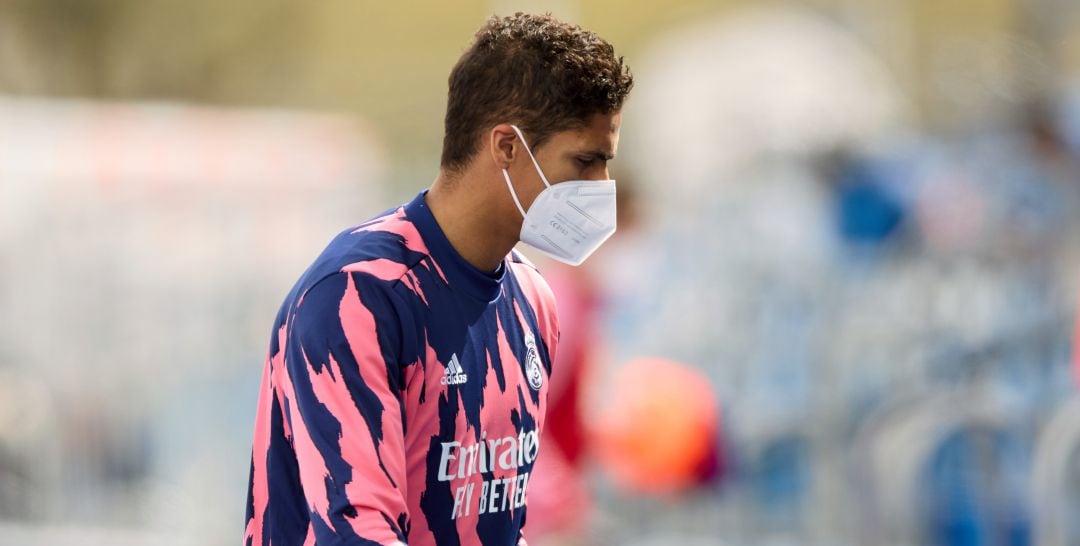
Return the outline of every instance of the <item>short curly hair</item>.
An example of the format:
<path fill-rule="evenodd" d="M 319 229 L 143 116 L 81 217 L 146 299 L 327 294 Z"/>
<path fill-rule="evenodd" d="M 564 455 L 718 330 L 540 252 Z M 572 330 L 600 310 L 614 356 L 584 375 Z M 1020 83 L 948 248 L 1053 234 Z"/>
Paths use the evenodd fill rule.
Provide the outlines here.
<path fill-rule="evenodd" d="M 481 135 L 488 128 L 499 123 L 513 122 L 529 135 L 529 146 L 538 148 L 554 133 L 581 127 L 595 114 L 608 114 L 619 111 L 633 87 L 633 77 L 622 57 L 615 55 L 613 47 L 594 33 L 558 20 L 549 14 L 539 15 L 519 13 L 505 17 L 492 16 L 477 33 L 474 41 L 457 62 L 450 74 L 441 167 L 453 171 L 465 167 L 479 149 Z"/>

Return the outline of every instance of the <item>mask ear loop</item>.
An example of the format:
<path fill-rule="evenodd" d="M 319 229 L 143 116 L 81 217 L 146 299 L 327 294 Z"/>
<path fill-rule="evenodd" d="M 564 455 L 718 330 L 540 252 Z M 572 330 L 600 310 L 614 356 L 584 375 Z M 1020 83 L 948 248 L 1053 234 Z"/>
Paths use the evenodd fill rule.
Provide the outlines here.
<path fill-rule="evenodd" d="M 526 213 L 519 200 L 514 189 L 509 177 L 507 170 L 505 168 L 501 170 L 504 178 L 509 189 L 514 202 L 522 216 L 524 219 L 526 217 Z"/>
<path fill-rule="evenodd" d="M 551 187 L 551 184 L 549 183 L 528 146 L 520 129 L 515 125 L 511 124 L 511 126 L 515 131 L 521 140 L 527 152 L 542 180 L 546 187 Z"/>

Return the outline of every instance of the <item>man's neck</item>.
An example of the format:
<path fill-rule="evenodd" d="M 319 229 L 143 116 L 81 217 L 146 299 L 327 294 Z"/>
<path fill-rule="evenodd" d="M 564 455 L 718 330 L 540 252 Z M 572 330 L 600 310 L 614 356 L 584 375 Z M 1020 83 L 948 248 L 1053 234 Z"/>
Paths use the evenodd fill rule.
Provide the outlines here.
<path fill-rule="evenodd" d="M 510 230 L 501 219 L 502 206 L 492 188 L 478 187 L 479 178 L 470 178 L 468 171 L 456 176 L 441 171 L 426 196 L 426 202 L 436 221 L 455 250 L 468 262 L 482 271 L 489 272 L 495 271 L 501 262 L 518 241 L 518 233 Z"/>

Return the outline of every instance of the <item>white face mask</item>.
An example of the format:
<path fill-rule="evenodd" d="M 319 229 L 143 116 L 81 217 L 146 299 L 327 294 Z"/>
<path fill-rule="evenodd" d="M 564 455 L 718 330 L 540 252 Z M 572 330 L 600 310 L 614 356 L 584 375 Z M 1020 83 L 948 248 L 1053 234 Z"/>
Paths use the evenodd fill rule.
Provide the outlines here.
<path fill-rule="evenodd" d="M 528 211 L 522 207 L 506 169 L 502 172 L 513 199 L 524 219 L 519 239 L 549 257 L 570 265 L 579 265 L 616 231 L 616 189 L 614 180 L 574 180 L 561 182 L 555 185 L 549 183 L 528 146 L 519 128 L 511 124 L 521 141 L 546 187 L 535 199 Z"/>

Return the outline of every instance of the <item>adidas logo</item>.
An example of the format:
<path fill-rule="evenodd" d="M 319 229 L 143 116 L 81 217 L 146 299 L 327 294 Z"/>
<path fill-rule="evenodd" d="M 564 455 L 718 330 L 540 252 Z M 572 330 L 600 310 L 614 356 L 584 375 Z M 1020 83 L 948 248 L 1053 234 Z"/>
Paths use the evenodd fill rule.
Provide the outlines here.
<path fill-rule="evenodd" d="M 456 354 L 455 352 L 446 366 L 445 374 L 441 381 L 442 385 L 457 385 L 464 384 L 467 380 L 467 374 L 465 374 Z"/>

